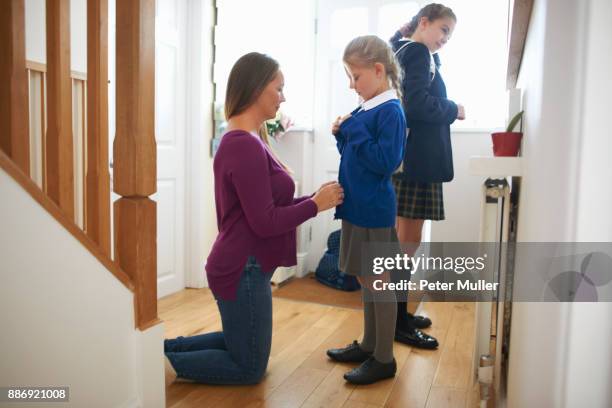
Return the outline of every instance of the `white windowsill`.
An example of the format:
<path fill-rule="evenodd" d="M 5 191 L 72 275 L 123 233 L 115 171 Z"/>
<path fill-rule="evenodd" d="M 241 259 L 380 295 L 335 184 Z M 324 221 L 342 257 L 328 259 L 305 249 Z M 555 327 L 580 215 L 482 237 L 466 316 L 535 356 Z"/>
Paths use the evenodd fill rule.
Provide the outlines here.
<path fill-rule="evenodd" d="M 490 177 L 516 177 L 522 175 L 522 157 L 511 157 L 489 156 L 472 156 L 469 160 L 469 171 L 471 175 L 476 175 Z"/>
<path fill-rule="evenodd" d="M 285 133 L 296 132 L 313 132 L 314 130 L 313 128 L 302 126 L 292 126 L 292 127 L 285 132 Z"/>
<path fill-rule="evenodd" d="M 493 130 L 489 128 L 455 128 L 451 127 L 451 133 L 469 133 L 486 134 L 490 134 L 500 130 Z"/>
<path fill-rule="evenodd" d="M 486 134 L 490 134 L 499 131 L 504 131 L 497 129 L 493 130 L 489 128 L 451 128 L 451 133 L 469 133 Z M 314 129 L 312 127 L 302 126 L 294 126 L 287 130 L 286 133 L 295 132 L 314 132 Z"/>

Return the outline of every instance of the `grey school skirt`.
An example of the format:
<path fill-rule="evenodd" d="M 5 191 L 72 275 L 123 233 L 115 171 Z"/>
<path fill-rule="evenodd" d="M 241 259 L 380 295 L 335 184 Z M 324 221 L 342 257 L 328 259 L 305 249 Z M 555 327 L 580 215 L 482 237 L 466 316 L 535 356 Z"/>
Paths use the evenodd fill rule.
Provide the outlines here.
<path fill-rule="evenodd" d="M 382 244 L 390 244 L 387 249 L 393 253 L 400 253 L 400 248 L 395 227 L 379 228 L 365 228 L 354 225 L 347 221 L 342 220 L 339 261 L 339 269 L 344 273 L 355 276 L 365 276 L 372 275 L 372 270 L 363 271 L 362 264 L 363 244 L 373 243 Z"/>

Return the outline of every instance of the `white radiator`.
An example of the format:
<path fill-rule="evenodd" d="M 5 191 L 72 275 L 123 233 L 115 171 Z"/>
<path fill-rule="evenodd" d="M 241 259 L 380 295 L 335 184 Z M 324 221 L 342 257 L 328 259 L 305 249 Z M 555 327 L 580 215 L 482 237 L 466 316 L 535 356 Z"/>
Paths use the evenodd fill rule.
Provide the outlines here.
<path fill-rule="evenodd" d="M 521 171 L 521 159 L 517 157 L 473 157 L 470 162 L 470 173 L 489 177 L 483 183 L 481 191 L 481 215 L 479 241 L 483 243 L 496 243 L 494 255 L 489 253 L 487 268 L 493 271 L 494 283 L 499 283 L 498 289 L 490 302 L 481 302 L 476 304 L 476 340 L 474 358 L 474 365 L 480 384 L 481 406 L 486 408 L 488 401 L 494 400 L 496 407 L 505 407 L 505 389 L 507 370 L 508 344 L 510 324 L 513 270 L 513 251 L 508 251 L 516 236 L 517 205 Z"/>

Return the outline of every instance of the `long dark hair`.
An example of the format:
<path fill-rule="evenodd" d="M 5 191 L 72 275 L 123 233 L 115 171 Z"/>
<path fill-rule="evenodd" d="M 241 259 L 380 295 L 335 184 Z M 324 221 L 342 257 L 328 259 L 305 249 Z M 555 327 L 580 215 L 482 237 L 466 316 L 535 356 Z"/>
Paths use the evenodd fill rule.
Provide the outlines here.
<path fill-rule="evenodd" d="M 272 82 L 279 71 L 280 67 L 279 63 L 270 56 L 256 52 L 251 52 L 240 57 L 233 66 L 229 76 L 227 85 L 224 109 L 226 120 L 243 112 L 253 104 L 262 93 L 271 81 Z M 262 140 L 269 148 L 272 154 L 279 163 L 289 172 L 292 170 L 280 160 L 270 145 L 267 129 L 264 122 L 258 131 L 259 135 Z"/>
<path fill-rule="evenodd" d="M 454 13 L 451 8 L 445 6 L 441 4 L 431 3 L 421 9 L 411 20 L 408 24 L 407 34 L 406 37 L 411 37 L 416 30 L 422 17 L 426 17 L 430 21 L 434 21 L 438 19 L 447 17 L 457 21 L 456 15 Z"/>
<path fill-rule="evenodd" d="M 279 70 L 279 63 L 274 59 L 264 54 L 252 52 L 242 56 L 233 66 L 228 79 L 225 101 L 225 116 L 227 120 L 241 113 L 254 103 L 266 87 L 274 78 Z"/>

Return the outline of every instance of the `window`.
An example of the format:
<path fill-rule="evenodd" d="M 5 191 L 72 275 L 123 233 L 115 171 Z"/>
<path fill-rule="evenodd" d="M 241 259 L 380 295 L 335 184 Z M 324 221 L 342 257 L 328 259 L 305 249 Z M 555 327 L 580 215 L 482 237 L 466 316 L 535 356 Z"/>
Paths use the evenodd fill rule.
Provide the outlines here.
<path fill-rule="evenodd" d="M 354 38 L 360 35 L 363 35 L 368 23 L 368 9 L 365 7 L 353 7 L 355 8 L 338 9 L 333 12 L 331 20 L 331 38 L 330 38 L 333 50 L 338 53 L 338 58 L 341 58 L 342 53 L 347 44 Z"/>
<path fill-rule="evenodd" d="M 418 13 L 420 7 L 418 3 L 414 1 L 404 1 L 397 3 L 390 3 L 380 6 L 378 13 L 378 30 L 377 35 L 382 39 L 387 40 L 394 35 L 398 28 L 409 21 L 410 18 Z"/>
<path fill-rule="evenodd" d="M 467 117 L 465 121 L 456 121 L 452 127 L 456 129 L 466 128 L 473 129 L 492 129 L 504 126 L 507 112 L 506 79 L 507 55 L 507 0 L 447 0 L 442 3 L 453 9 L 458 21 L 451 40 L 440 52 L 441 66 L 440 70 L 446 84 L 449 98 L 465 106 Z"/>
<path fill-rule="evenodd" d="M 292 118 L 297 126 L 311 128 L 314 80 L 314 47 L 315 43 L 314 28 L 314 3 L 310 1 L 262 0 L 255 1 L 233 0 L 217 0 L 218 15 L 215 36 L 215 55 L 214 78 L 216 89 L 215 100 L 218 106 L 224 102 L 227 79 L 232 66 L 240 56 L 253 51 L 268 54 L 279 62 L 285 78 L 285 87 L 284 92 L 287 100 L 280 109 Z"/>
<path fill-rule="evenodd" d="M 315 42 L 315 0 L 288 1 L 284 0 L 264 0 L 247 2 L 243 0 L 217 0 L 218 15 L 215 36 L 215 56 L 214 79 L 216 86 L 215 100 L 218 106 L 223 103 L 227 79 L 232 66 L 239 57 L 248 52 L 255 51 L 266 53 L 278 60 L 285 76 L 285 95 L 287 100 L 281 108 L 300 127 L 313 128 Z M 453 123 L 453 129 L 492 129 L 504 126 L 507 108 L 506 84 L 507 0 L 447 0 L 442 3 L 451 7 L 457 16 L 458 22 L 450 42 L 440 52 L 441 66 L 440 70 L 446 84 L 449 98 L 466 106 L 467 120 Z M 340 10 L 333 15 L 329 41 L 339 58 L 346 43 L 355 36 L 374 33 L 386 40 L 424 6 L 430 2 L 426 0 L 401 1 L 391 0 L 356 0 L 354 6 Z"/>

